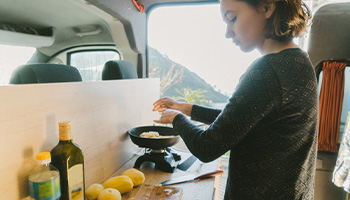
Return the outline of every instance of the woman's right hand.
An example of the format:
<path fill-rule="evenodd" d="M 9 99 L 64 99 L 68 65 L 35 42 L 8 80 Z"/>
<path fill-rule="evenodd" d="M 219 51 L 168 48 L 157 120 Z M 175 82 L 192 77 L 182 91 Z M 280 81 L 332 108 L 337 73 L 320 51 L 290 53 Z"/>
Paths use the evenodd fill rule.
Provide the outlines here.
<path fill-rule="evenodd" d="M 153 103 L 154 109 L 153 107 L 153 111 L 163 112 L 166 109 L 171 109 L 180 110 L 176 108 L 179 103 L 176 101 L 172 99 L 165 97 L 166 98 L 162 98 Z"/>

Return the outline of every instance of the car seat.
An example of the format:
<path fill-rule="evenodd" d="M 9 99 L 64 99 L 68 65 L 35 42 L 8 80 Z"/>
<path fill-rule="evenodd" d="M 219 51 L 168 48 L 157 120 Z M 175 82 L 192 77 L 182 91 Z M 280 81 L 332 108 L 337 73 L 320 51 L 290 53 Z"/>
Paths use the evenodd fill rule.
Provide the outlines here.
<path fill-rule="evenodd" d="M 42 83 L 65 82 L 83 81 L 79 71 L 75 67 L 67 65 L 59 64 L 26 64 L 19 67 L 13 72 L 9 83 L 12 84 L 19 84 Z"/>
<path fill-rule="evenodd" d="M 138 77 L 136 69 L 132 63 L 128 61 L 120 60 L 109 60 L 104 66 L 102 73 L 102 80 L 106 80 L 125 79 L 137 79 Z"/>

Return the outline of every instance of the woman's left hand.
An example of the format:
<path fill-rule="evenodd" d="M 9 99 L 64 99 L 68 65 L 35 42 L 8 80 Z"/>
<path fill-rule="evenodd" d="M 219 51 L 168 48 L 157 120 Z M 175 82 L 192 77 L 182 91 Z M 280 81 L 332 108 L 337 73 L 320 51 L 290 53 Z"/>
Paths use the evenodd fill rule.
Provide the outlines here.
<path fill-rule="evenodd" d="M 160 119 L 156 120 L 153 121 L 156 123 L 164 123 L 162 124 L 172 123 L 174 119 L 177 114 L 181 113 L 180 111 L 171 109 L 165 109 L 162 113 Z"/>

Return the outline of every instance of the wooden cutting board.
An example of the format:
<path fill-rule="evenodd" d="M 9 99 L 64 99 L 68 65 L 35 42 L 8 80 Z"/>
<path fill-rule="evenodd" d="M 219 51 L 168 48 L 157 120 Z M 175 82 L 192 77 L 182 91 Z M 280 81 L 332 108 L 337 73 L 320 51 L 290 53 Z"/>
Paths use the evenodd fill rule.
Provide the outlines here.
<path fill-rule="evenodd" d="M 142 186 L 134 198 L 136 200 L 181 200 L 182 196 L 182 189 L 177 187 L 161 186 L 147 185 Z"/>

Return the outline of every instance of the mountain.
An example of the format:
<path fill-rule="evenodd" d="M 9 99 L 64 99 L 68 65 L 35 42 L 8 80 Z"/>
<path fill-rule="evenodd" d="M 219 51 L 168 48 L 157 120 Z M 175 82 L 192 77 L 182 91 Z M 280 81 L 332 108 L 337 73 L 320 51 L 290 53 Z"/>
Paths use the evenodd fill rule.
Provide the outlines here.
<path fill-rule="evenodd" d="M 173 97 L 177 97 L 181 96 L 176 90 L 180 91 L 184 88 L 189 88 L 193 90 L 197 90 L 200 89 L 208 92 L 202 94 L 205 95 L 207 99 L 212 101 L 214 103 L 226 103 L 229 97 L 225 95 L 216 90 L 209 84 L 195 73 L 189 70 L 185 67 L 175 62 L 169 58 L 165 55 L 163 55 L 157 50 L 151 47 L 150 46 L 148 50 L 149 56 L 149 71 L 150 77 L 156 77 L 161 79 L 161 89 L 163 89 L 163 96 Z"/>

